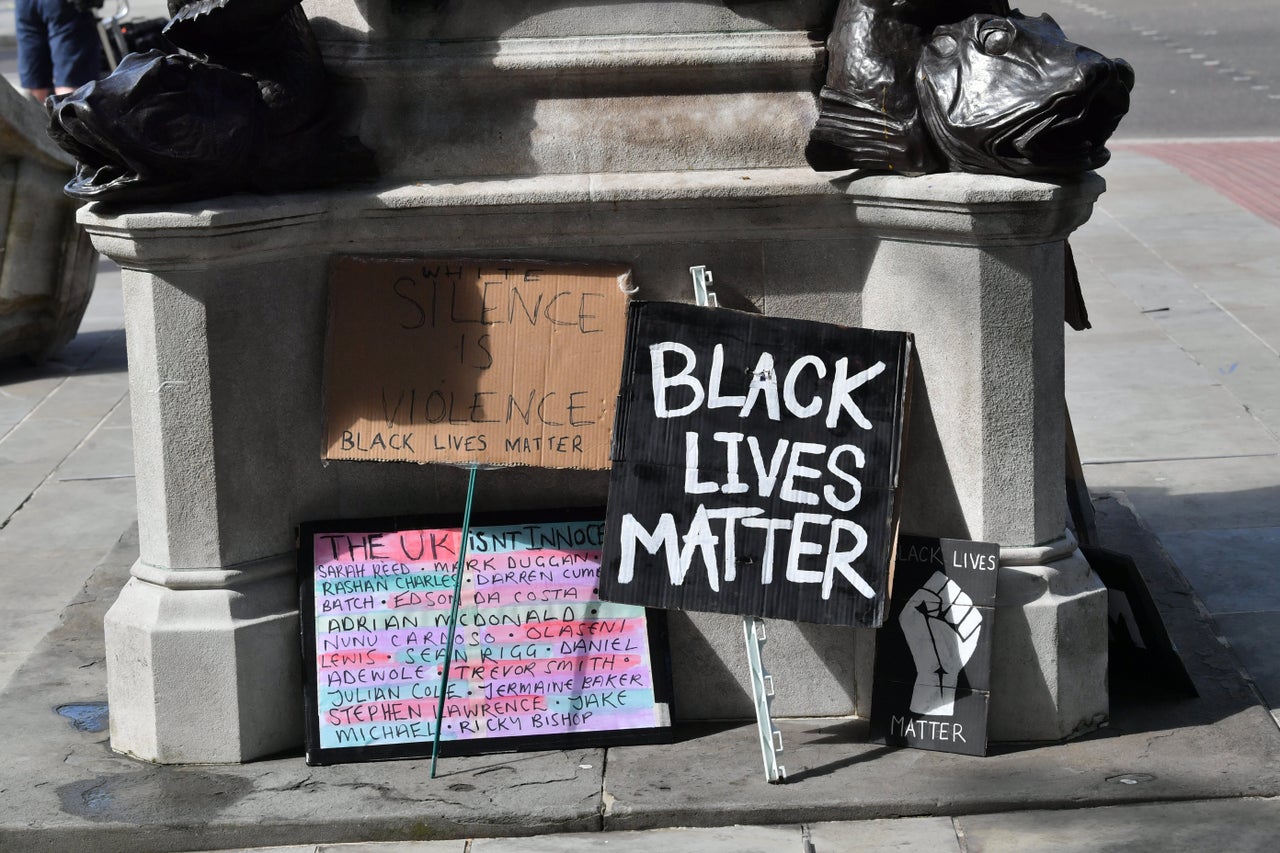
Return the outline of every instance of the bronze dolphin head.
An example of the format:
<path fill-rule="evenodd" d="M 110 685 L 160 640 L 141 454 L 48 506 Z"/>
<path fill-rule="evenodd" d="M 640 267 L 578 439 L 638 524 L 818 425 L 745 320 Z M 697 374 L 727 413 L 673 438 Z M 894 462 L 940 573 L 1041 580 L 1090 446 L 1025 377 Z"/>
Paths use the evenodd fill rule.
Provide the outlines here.
<path fill-rule="evenodd" d="M 333 95 L 319 49 L 298 0 L 169 0 L 172 17 L 164 32 L 184 53 L 151 52 L 127 55 L 110 76 L 48 101 L 51 137 L 77 160 L 77 172 L 65 191 L 75 198 L 105 202 L 187 201 L 234 192 L 284 192 L 376 176 L 372 152 L 341 130 L 345 117 Z"/>
<path fill-rule="evenodd" d="M 1029 176 L 1070 174 L 1096 169 L 1111 157 L 1105 144 L 1128 109 L 1135 73 L 1123 59 L 1110 59 L 1070 41 L 1050 16 L 1026 17 L 1016 12 L 1008 16 L 976 14 L 958 23 L 935 28 L 917 64 L 916 85 L 921 111 L 932 139 L 953 171 Z"/>
<path fill-rule="evenodd" d="M 47 104 L 50 115 L 49 135 L 78 161 L 76 174 L 66 187 L 67 194 L 79 199 L 140 201 L 199 193 L 204 189 L 229 182 L 240 183 L 254 171 L 253 162 L 264 141 L 265 111 L 257 83 L 250 77 L 180 55 L 152 51 L 127 55 L 113 75 L 78 88 L 71 94 L 50 98 Z"/>

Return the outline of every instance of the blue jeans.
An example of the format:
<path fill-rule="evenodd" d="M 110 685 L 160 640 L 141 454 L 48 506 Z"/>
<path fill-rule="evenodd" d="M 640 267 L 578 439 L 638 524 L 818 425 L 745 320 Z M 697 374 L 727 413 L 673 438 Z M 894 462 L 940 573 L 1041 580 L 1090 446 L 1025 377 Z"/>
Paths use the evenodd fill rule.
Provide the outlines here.
<path fill-rule="evenodd" d="M 101 68 L 101 46 L 93 13 L 77 11 L 67 0 L 16 0 L 16 27 L 19 73 L 22 86 L 28 89 L 51 89 L 57 87 L 77 87 L 97 78 Z"/>

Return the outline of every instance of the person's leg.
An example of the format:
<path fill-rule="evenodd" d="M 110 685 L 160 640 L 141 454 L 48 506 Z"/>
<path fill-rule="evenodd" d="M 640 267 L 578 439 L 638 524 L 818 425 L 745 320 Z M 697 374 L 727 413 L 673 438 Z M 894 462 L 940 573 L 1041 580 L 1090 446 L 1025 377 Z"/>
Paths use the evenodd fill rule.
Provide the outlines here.
<path fill-rule="evenodd" d="M 80 86 L 97 78 L 101 69 L 101 45 L 97 30 L 96 17 L 90 12 L 79 12 L 71 5 L 60 0 L 44 0 L 49 18 L 49 38 L 53 69 L 52 82 L 57 94 L 69 93 Z M 48 7 L 57 6 L 56 11 Z"/>
<path fill-rule="evenodd" d="M 51 94 L 53 86 L 53 75 L 47 28 L 42 13 L 42 4 L 37 0 L 17 0 L 15 7 L 15 30 L 17 42 L 18 64 L 20 83 L 35 99 L 42 102 Z"/>

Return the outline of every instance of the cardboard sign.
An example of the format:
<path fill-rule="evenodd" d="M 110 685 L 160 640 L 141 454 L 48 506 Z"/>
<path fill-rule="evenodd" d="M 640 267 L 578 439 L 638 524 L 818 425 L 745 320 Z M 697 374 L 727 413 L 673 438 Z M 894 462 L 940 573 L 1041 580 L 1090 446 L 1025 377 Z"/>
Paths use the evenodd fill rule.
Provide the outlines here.
<path fill-rule="evenodd" d="M 622 358 L 629 272 L 625 267 L 494 261 L 337 257 L 331 264 L 326 380 L 325 459 L 497 464 L 598 470 L 606 467 Z"/>
<path fill-rule="evenodd" d="M 601 595 L 608 600 L 666 608 L 734 613 L 831 624 L 877 626 L 883 619 L 895 524 L 900 446 L 909 381 L 911 338 L 905 333 L 875 331 L 670 303 L 636 303 L 630 308 L 626 364 L 618 411 Z"/>
<path fill-rule="evenodd" d="M 441 731 L 440 755 L 459 755 L 527 748 L 545 749 L 669 740 L 669 683 L 663 614 L 598 600 L 599 553 L 605 529 L 598 510 L 589 518 L 579 511 L 535 520 L 488 517 L 471 526 Z M 300 597 L 307 711 L 306 760 L 311 764 L 431 755 L 462 531 L 456 519 L 419 519 L 408 523 L 369 521 L 305 524 L 299 534 Z"/>
<path fill-rule="evenodd" d="M 991 657 L 999 547 L 993 543 L 901 536 L 898 543 L 890 616 L 878 634 L 871 718 L 871 736 L 887 744 L 974 755 L 986 755 Z"/>

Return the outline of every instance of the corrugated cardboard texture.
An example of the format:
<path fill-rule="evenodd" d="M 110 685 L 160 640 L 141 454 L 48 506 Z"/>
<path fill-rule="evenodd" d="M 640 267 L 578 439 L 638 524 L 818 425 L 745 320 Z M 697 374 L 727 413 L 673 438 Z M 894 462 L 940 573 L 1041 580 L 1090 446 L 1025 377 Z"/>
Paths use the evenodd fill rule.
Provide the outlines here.
<path fill-rule="evenodd" d="M 514 465 L 598 470 L 609 468 L 609 449 L 624 346 L 630 270 L 620 266 L 505 261 L 342 257 L 332 260 L 325 383 L 325 459 Z"/>

